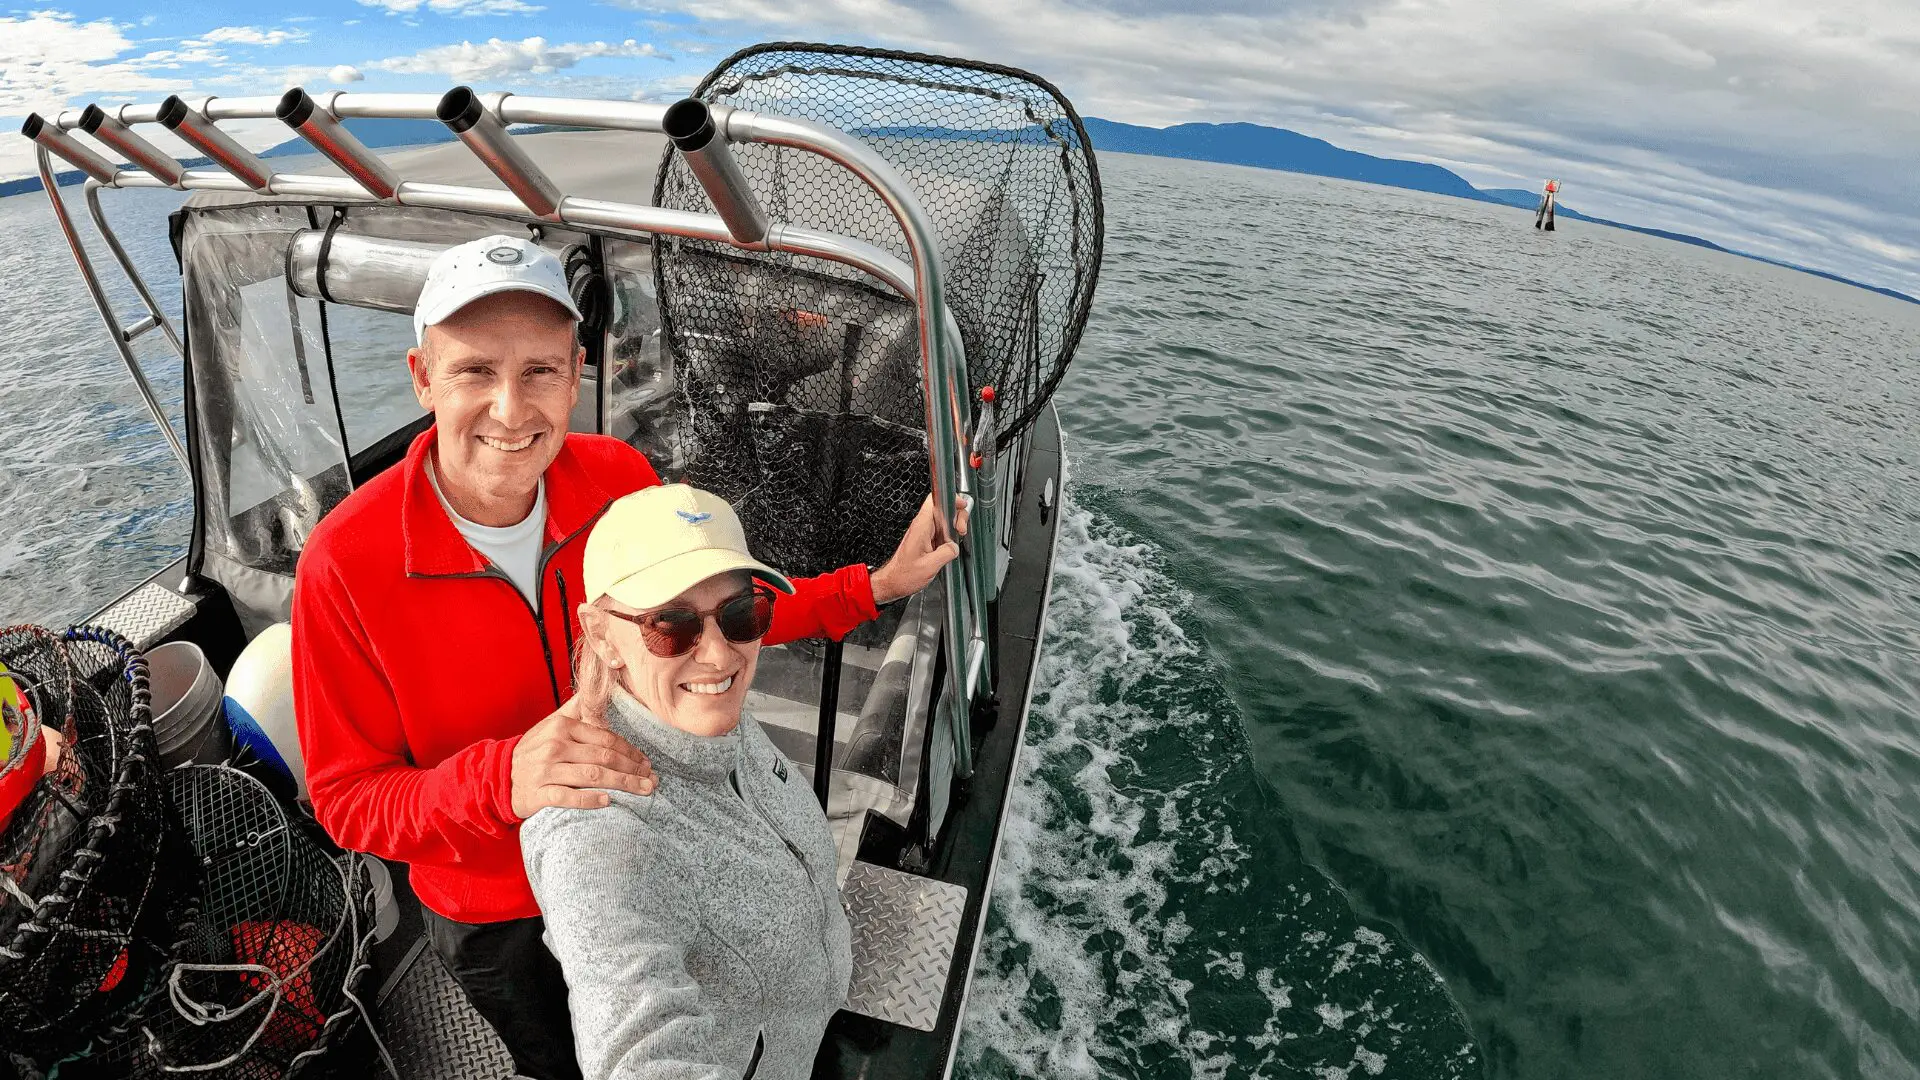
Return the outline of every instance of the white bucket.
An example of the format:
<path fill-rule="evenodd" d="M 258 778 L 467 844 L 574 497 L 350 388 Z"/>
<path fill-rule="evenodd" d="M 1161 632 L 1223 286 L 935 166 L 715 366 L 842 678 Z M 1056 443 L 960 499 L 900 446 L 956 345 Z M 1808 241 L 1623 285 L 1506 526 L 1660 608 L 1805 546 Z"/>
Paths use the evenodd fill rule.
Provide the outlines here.
<path fill-rule="evenodd" d="M 149 666 L 154 735 L 163 769 L 186 764 L 215 764 L 229 759 L 233 741 L 222 710 L 223 687 L 201 649 L 191 642 L 179 641 L 162 644 L 146 654 Z"/>

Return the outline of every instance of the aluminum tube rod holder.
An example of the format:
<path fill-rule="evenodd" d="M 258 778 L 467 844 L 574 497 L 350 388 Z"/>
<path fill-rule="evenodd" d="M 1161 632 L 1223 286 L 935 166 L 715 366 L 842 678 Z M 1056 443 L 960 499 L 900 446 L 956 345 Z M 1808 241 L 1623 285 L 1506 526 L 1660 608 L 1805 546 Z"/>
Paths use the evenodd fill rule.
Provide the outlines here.
<path fill-rule="evenodd" d="M 400 181 L 396 173 L 352 135 L 331 113 L 331 101 L 318 102 L 302 88 L 297 87 L 287 91 L 282 97 L 274 115 L 326 157 L 375 198 L 385 200 L 392 199 Z"/>
<path fill-rule="evenodd" d="M 494 100 L 492 109 L 469 87 L 461 86 L 451 90 L 442 98 L 435 114 L 535 216 L 550 220 L 556 220 L 563 195 L 559 188 L 514 141 L 495 112 L 500 99 Z"/>
<path fill-rule="evenodd" d="M 720 129 L 726 119 L 723 113 L 719 118 L 705 102 L 689 97 L 667 108 L 661 128 L 687 162 L 737 243 L 750 248 L 764 247 L 770 224 Z"/>
<path fill-rule="evenodd" d="M 158 118 L 159 122 L 257 192 L 266 193 L 271 190 L 272 171 L 261 159 L 241 146 L 201 112 L 190 106 L 176 94 L 163 101 Z"/>
<path fill-rule="evenodd" d="M 22 123 L 21 134 L 37 143 L 46 150 L 59 157 L 100 183 L 110 185 L 115 183 L 118 171 L 116 166 L 77 141 L 37 113 L 32 113 Z M 53 189 L 49 187 L 49 194 L 53 194 Z"/>
<path fill-rule="evenodd" d="M 165 181 L 171 186 L 178 187 L 186 169 L 181 163 L 134 132 L 118 118 L 101 109 L 97 104 L 89 104 L 81 114 L 80 129 L 149 173 Z"/>

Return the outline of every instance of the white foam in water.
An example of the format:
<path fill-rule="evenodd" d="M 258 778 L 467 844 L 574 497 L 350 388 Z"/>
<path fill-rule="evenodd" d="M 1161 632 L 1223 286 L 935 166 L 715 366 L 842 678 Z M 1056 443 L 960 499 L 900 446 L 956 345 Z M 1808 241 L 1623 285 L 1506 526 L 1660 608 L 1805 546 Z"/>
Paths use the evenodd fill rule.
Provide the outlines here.
<path fill-rule="evenodd" d="M 1189 725 L 1208 718 L 1157 715 L 1127 702 L 1127 684 L 1174 659 L 1199 657 L 1199 651 L 1173 619 L 1179 593 L 1153 565 L 1150 548 L 1121 542 L 1097 527 L 1092 514 L 1067 500 L 1063 513 L 1048 631 L 1020 781 L 1014 791 L 993 904 L 994 923 L 972 989 L 963 1052 L 964 1071 L 976 1073 L 988 1048 L 1009 1060 L 1018 1075 L 1093 1078 L 1103 1074 L 1088 1040 L 1111 1026 L 1118 1010 L 1139 1009 L 1130 1037 L 1185 1046 L 1186 998 L 1192 984 L 1175 977 L 1162 958 L 1191 931 L 1182 915 L 1162 921 L 1174 851 L 1172 837 L 1201 823 L 1182 822 L 1173 797 L 1154 805 L 1118 794 L 1109 771 L 1126 765 L 1117 750 L 1129 733 L 1144 726 Z M 1038 976 L 1051 981 L 1058 994 L 1058 1021 L 1037 1023 L 1025 1009 Z M 1244 856 L 1226 836 L 1207 873 L 1235 873 Z M 1123 955 L 1137 967 L 1119 972 L 1119 994 L 1110 993 L 1104 964 Z M 1073 796 L 1085 800 L 1085 824 L 1060 797 L 1063 778 Z M 1197 1075 L 1219 1075 L 1232 1061 L 1225 1054 Z M 1150 814 L 1158 840 L 1137 840 Z M 1090 939 L 1102 931 L 1117 936 L 1117 949 Z"/>
<path fill-rule="evenodd" d="M 1304 1036 L 1339 1032 L 1340 1047 L 1311 1068 L 1325 1077 L 1380 1076 L 1409 1029 L 1375 998 L 1388 978 L 1355 980 L 1355 968 L 1424 959 L 1366 926 L 1335 932 L 1296 924 L 1284 955 L 1249 954 L 1217 927 L 1195 928 L 1180 907 L 1197 894 L 1246 892 L 1250 850 L 1233 836 L 1245 813 L 1216 794 L 1226 770 L 1249 768 L 1244 729 L 1226 694 L 1192 693 L 1193 687 L 1220 687 L 1219 674 L 1204 649 L 1180 624 L 1192 601 L 1158 566 L 1157 554 L 1070 497 L 1063 502 L 1055 582 L 1036 696 L 1005 834 L 989 927 L 968 1003 L 958 1076 L 1076 1078 L 1159 1071 L 1168 1055 L 1180 1056 L 1201 1079 L 1255 1070 Z M 1176 963 L 1217 990 L 1233 989 L 1240 1003 L 1230 1031 L 1202 1031 L 1189 1005 L 1194 983 L 1176 973 Z M 1130 760 L 1142 740 L 1172 738 L 1183 748 L 1176 785 L 1155 774 L 1165 760 Z M 1288 884 L 1284 909 L 1324 920 L 1320 879 L 1312 889 Z M 1327 980 L 1341 980 L 1340 998 L 1314 1004 L 1332 990 Z M 1474 1072 L 1471 1045 L 1460 1072 Z"/>

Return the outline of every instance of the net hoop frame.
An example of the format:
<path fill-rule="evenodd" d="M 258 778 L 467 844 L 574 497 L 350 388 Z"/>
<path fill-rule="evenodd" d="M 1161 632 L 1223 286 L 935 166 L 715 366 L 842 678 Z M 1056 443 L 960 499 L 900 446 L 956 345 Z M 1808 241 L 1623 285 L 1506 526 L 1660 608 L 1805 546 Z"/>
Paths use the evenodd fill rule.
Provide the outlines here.
<path fill-rule="evenodd" d="M 1078 140 L 1078 149 L 1062 148 L 1084 158 L 1090 186 L 1091 245 L 1085 282 L 1066 318 L 1062 342 L 1052 370 L 1020 412 L 1000 419 L 992 449 L 1005 452 L 1049 403 L 1077 351 L 1090 315 L 1104 253 L 1105 224 L 1103 190 L 1096 153 L 1077 109 L 1052 82 L 1030 71 L 996 63 L 929 53 L 801 41 L 774 41 L 745 46 L 722 60 L 696 85 L 690 96 L 703 100 L 734 66 L 754 56 L 778 52 L 802 52 L 954 67 L 1027 82 L 1046 92 L 1060 108 Z M 679 151 L 670 141 L 663 151 L 652 194 L 653 205 L 659 206 L 665 197 L 670 170 Z M 675 238 L 655 233 L 653 268 L 656 296 L 666 296 L 662 253 Z M 944 89 L 999 99 L 1008 97 L 987 87 L 946 85 Z M 659 306 L 662 340 L 673 340 L 670 304 Z M 880 78 L 872 72 L 860 72 L 862 78 Z"/>
<path fill-rule="evenodd" d="M 39 627 L 17 626 L 5 630 L 49 637 L 57 644 L 72 685 L 73 661 L 64 646 L 80 641 L 103 645 L 117 653 L 126 669 L 122 676 L 130 687 L 129 725 L 124 733 L 129 743 L 128 754 L 118 763 L 103 807 L 88 820 L 86 832 L 69 856 L 71 864 L 57 875 L 57 885 L 51 893 L 38 898 L 39 910 L 30 912 L 0 949 L 0 986 L 15 982 L 14 968 L 34 962 L 57 934 L 66 928 L 59 911 L 71 908 L 85 890 L 92 888 L 98 868 L 108 858 L 104 847 L 133 808 L 131 804 L 138 795 L 158 796 L 153 764 L 156 759 L 151 724 L 151 696 L 147 660 L 124 636 L 100 626 L 76 625 L 56 634 Z M 129 935 L 154 897 L 151 887 L 142 893 L 141 910 L 129 917 Z M 84 999 L 70 1003 L 65 1016 L 84 1005 Z M 22 1028 L 18 1031 L 46 1031 L 47 1027 Z"/>

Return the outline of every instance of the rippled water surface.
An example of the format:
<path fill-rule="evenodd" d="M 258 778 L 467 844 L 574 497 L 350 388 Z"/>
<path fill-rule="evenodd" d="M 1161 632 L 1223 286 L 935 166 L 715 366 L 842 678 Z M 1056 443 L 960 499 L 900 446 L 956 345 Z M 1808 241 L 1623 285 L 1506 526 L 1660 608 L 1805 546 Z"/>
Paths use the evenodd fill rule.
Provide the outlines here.
<path fill-rule="evenodd" d="M 1431 1076 L 1480 1071 L 1503 1078 L 1915 1077 L 1920 1060 L 1920 307 L 1696 248 L 1575 222 L 1543 236 L 1523 212 L 1285 174 L 1108 156 L 1109 246 L 1093 328 L 1059 401 L 1070 438 L 1072 504 L 1016 831 L 967 1052 L 976 1076 Z M 1429 960 L 1472 1032 L 1474 1047 L 1449 1060 L 1450 1032 L 1406 948 Z M 1353 915 L 1299 900 L 1319 867 Z"/>
<path fill-rule="evenodd" d="M 1108 258 L 1087 343 L 1060 396 L 1072 470 L 1043 677 L 960 1067 L 972 1077 L 1908 1077 L 1920 1075 L 1920 766 L 1920 308 L 1773 267 L 1573 221 L 1543 236 L 1523 211 L 1277 173 L 1109 155 Z M 59 620 L 82 614 L 172 558 L 186 539 L 187 487 L 102 339 L 38 196 L 0 201 L 15 282 L 0 316 L 0 371 L 8 387 L 0 485 L 0 600 L 9 616 Z M 122 197 L 145 261 L 165 265 L 164 193 Z M 150 368 L 177 413 L 177 365 Z"/>

